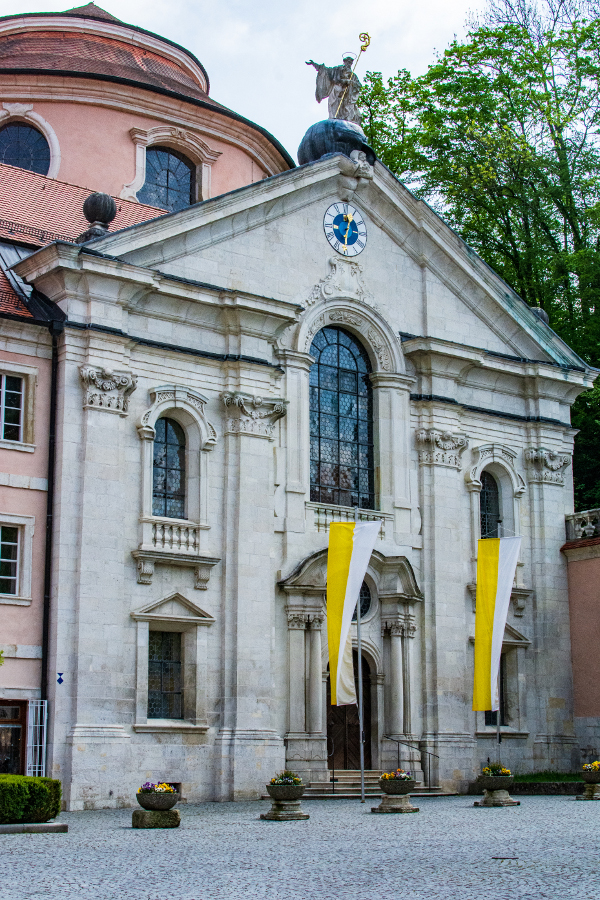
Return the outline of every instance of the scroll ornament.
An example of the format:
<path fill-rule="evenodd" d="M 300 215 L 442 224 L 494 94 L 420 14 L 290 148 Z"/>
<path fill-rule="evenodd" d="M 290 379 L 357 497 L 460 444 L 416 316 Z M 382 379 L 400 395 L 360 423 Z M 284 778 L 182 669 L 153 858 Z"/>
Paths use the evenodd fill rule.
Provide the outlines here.
<path fill-rule="evenodd" d="M 285 415 L 288 401 L 279 398 L 275 399 L 267 399 L 238 392 L 227 392 L 221 395 L 229 414 L 226 426 L 226 432 L 252 435 L 272 439 L 275 422 Z"/>
<path fill-rule="evenodd" d="M 532 482 L 564 485 L 564 472 L 571 462 L 571 456 L 540 447 L 541 448 L 529 448 L 525 450 L 524 455 L 526 465 L 529 471 L 529 481 Z"/>

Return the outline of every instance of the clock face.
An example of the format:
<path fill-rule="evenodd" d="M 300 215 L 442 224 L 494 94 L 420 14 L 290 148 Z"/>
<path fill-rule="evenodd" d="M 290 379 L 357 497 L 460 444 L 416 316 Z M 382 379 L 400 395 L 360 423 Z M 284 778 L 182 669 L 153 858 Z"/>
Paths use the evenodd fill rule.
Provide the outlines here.
<path fill-rule="evenodd" d="M 343 202 L 339 202 L 331 205 L 325 212 L 323 223 L 326 238 L 332 247 L 341 254 L 350 257 L 358 255 L 365 248 L 367 240 L 366 224 L 359 210 L 351 204 Z"/>

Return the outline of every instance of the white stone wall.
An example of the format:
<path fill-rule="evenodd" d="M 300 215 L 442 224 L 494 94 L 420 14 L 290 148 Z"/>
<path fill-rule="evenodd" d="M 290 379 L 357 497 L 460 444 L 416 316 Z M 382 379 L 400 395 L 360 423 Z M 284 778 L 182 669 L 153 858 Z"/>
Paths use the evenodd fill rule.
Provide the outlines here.
<path fill-rule="evenodd" d="M 372 361 L 375 416 L 376 481 L 383 527 L 367 576 L 376 601 L 362 634 L 372 673 L 372 765 L 388 767 L 396 762 L 396 745 L 382 737 L 389 733 L 414 745 L 401 756 L 418 773 L 427 769 L 424 749 L 433 753 L 432 781 L 445 787 L 463 787 L 495 751 L 494 734 L 471 709 L 474 612 L 479 475 L 487 464 L 500 482 L 505 527 L 524 536 L 508 630 L 510 722 L 502 748 L 503 759 L 516 768 L 570 767 L 574 747 L 566 575 L 559 549 L 564 540 L 564 515 L 571 510 L 569 405 L 592 376 L 569 367 L 578 361 L 439 220 L 381 168 L 354 196 L 368 223 L 369 241 L 356 266 L 332 258 L 321 228 L 323 211 L 346 190 L 334 158 L 93 243 L 107 258 L 64 245 L 48 248 L 21 264 L 21 271 L 69 314 L 61 356 L 57 526 L 54 561 L 52 667 L 65 672 L 63 686 L 54 685 L 51 760 L 70 809 L 129 804 L 139 783 L 157 778 L 180 782 L 188 799 L 233 799 L 259 796 L 267 779 L 287 761 L 310 779 L 326 775 L 324 675 L 328 659 L 323 605 L 327 516 L 352 516 L 352 511 L 318 510 L 309 501 L 308 353 L 314 333 L 326 325 L 345 327 L 362 341 Z M 198 570 L 189 554 L 147 555 L 150 521 L 142 522 L 151 435 L 142 421 L 162 385 L 199 395 L 198 407 L 173 404 L 184 426 L 213 436 L 193 463 L 205 521 L 196 523 Z M 143 722 L 144 622 L 199 635 L 186 689 L 202 693 L 183 724 Z M 123 380 L 89 400 L 80 367 L 92 367 L 107 385 L 113 372 Z"/>

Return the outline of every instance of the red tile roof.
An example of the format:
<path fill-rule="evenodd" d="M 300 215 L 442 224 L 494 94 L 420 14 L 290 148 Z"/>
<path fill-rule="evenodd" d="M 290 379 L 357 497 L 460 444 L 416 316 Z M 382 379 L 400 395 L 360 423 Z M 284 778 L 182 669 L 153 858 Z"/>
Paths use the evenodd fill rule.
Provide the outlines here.
<path fill-rule="evenodd" d="M 2 269 L 0 269 L 0 313 L 9 313 L 15 315 L 23 316 L 27 318 L 33 318 L 32 314 L 23 301 L 16 293 Z"/>
<path fill-rule="evenodd" d="M 0 237 L 36 246 L 42 246 L 56 240 L 75 241 L 77 237 L 90 227 L 83 214 L 83 201 L 93 192 L 89 189 L 59 181 L 16 167 L 0 164 Z M 114 197 L 117 207 L 117 214 L 109 229 L 112 232 L 153 219 L 166 213 L 162 209 Z"/>
<path fill-rule="evenodd" d="M 44 72 L 59 74 L 66 72 L 109 78 L 127 79 L 143 86 L 160 88 L 207 102 L 219 109 L 220 104 L 214 102 L 190 74 L 175 62 L 147 49 L 112 37 L 96 34 L 54 30 L 50 31 L 28 31 L 0 36 L 0 70 Z"/>
<path fill-rule="evenodd" d="M 94 2 L 91 2 L 83 6 L 72 8 L 57 14 L 61 15 L 91 18 L 107 21 L 118 22 L 123 22 L 100 7 L 96 6 Z"/>

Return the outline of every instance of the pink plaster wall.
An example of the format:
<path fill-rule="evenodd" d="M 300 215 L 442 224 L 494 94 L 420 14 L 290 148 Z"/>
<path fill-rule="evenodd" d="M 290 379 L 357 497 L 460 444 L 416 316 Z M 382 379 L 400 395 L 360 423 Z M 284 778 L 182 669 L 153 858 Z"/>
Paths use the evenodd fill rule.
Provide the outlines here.
<path fill-rule="evenodd" d="M 20 86 L 19 99 L 25 102 L 33 102 L 33 111 L 41 116 L 54 130 L 60 147 L 61 160 L 57 178 L 62 181 L 119 196 L 124 186 L 134 181 L 136 149 L 129 130 L 135 127 L 146 131 L 159 126 L 188 127 L 212 149 L 222 154 L 212 165 L 211 196 L 216 196 L 260 180 L 265 176 L 285 170 L 287 166 L 265 139 L 242 124 L 233 122 L 233 135 L 226 134 L 231 122 L 218 113 L 182 102 L 160 97 L 158 102 L 151 92 L 118 85 L 95 85 L 94 102 L 85 102 L 90 83 L 76 79 L 64 79 L 63 98 L 55 100 L 37 99 L 41 92 L 28 76 L 13 76 L 10 81 Z M 0 87 L 7 78 L 2 76 Z"/>
<path fill-rule="evenodd" d="M 0 485 L 0 514 L 6 513 L 35 516 L 32 568 L 32 601 L 30 606 L 17 606 L 0 603 L 0 644 L 40 646 L 42 638 L 43 590 L 45 540 L 46 490 Z M 34 429 L 35 451 L 31 453 L 0 448 L 0 472 L 20 476 L 27 476 L 46 479 L 47 469 L 50 381 L 50 360 L 37 356 L 12 353 L 2 350 L 0 354 L 0 371 L 4 360 L 38 369 L 34 409 Z M 6 658 L 4 665 L 0 667 L 0 695 L 3 688 L 11 688 L 11 697 L 18 696 L 18 689 L 28 690 L 40 688 L 41 661 L 37 659 L 24 659 Z M 36 337 L 42 337 L 46 334 L 40 329 L 31 327 Z"/>
<path fill-rule="evenodd" d="M 598 689 L 600 682 L 600 540 L 597 546 L 598 555 L 594 558 L 580 559 L 569 559 L 568 570 L 574 697 L 574 713 L 576 717 L 593 717 L 600 716 L 600 693 Z"/>

